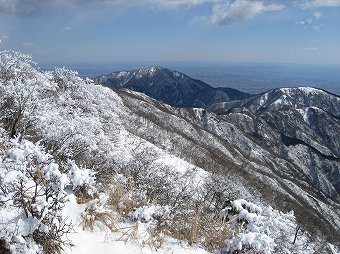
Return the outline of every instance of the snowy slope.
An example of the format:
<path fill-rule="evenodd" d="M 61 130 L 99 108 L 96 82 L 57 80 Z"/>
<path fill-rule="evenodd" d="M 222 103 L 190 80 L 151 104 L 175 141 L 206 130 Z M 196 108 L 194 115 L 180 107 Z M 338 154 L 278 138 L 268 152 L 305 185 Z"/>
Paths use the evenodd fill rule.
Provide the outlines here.
<path fill-rule="evenodd" d="M 340 125 L 339 119 L 340 113 L 340 98 L 337 96 L 324 91 L 312 88 L 300 87 L 302 88 L 286 88 L 276 89 L 250 99 L 233 103 L 229 103 L 217 104 L 209 109 L 215 112 L 227 115 L 235 120 L 239 117 L 246 115 L 250 125 L 239 126 L 247 132 L 257 134 L 257 136 L 262 136 L 263 147 L 274 148 L 276 152 L 282 156 L 288 156 L 306 172 L 314 170 L 311 174 L 316 176 L 309 176 L 314 183 L 309 184 L 323 188 L 327 196 L 337 200 L 339 190 L 339 171 L 340 145 L 339 141 Z M 323 172 L 328 180 L 327 184 L 317 182 L 325 176 L 318 175 L 317 171 Z M 274 138 L 269 137 L 274 131 L 282 137 L 276 137 L 283 143 L 276 142 Z M 261 130 L 262 123 L 269 127 L 264 134 Z M 282 148 L 282 143 L 289 148 L 290 152 Z M 305 151 L 297 152 L 299 147 Z M 307 150 L 310 151 L 311 156 L 307 156 Z"/>

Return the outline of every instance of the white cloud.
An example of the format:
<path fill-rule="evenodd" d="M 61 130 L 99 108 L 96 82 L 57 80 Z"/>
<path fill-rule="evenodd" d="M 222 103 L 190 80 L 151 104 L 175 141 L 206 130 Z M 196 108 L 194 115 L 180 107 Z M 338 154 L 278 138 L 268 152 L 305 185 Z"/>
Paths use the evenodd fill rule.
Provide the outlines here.
<path fill-rule="evenodd" d="M 305 19 L 307 20 L 303 20 L 296 22 L 297 25 L 301 25 L 304 26 L 312 24 L 312 19 Z"/>
<path fill-rule="evenodd" d="M 39 4 L 41 0 L 29 0 L 25 1 L 15 0 L 0 0 L 0 15 L 10 15 L 15 14 L 24 15 L 28 15 L 36 11 L 38 11 Z"/>
<path fill-rule="evenodd" d="M 9 41 L 10 37 L 6 35 L 0 35 L 0 44 L 5 43 L 8 39 Z"/>
<path fill-rule="evenodd" d="M 52 8 L 54 7 L 67 8 L 79 6 L 83 6 L 87 4 L 98 4 L 128 6 L 145 5 L 153 5 L 157 6 L 161 8 L 176 8 L 180 6 L 194 6 L 209 2 L 210 3 L 219 2 L 223 0 L 47 0 L 49 1 L 43 0 L 0 0 L 0 14 L 7 15 L 28 15 L 40 13 L 45 8 Z"/>
<path fill-rule="evenodd" d="M 236 0 L 231 3 L 228 1 L 225 3 L 216 4 L 213 8 L 212 21 L 213 23 L 223 25 L 228 25 L 234 23 L 251 19 L 255 17 L 255 16 L 264 12 L 277 11 L 285 8 L 284 5 L 272 3 L 273 4 L 265 4 L 261 1 L 247 0 Z"/>
<path fill-rule="evenodd" d="M 340 0 L 312 0 L 308 1 L 304 1 L 301 3 L 300 1 L 297 5 L 302 8 L 305 9 L 309 8 L 326 7 L 336 7 L 340 6 Z"/>
<path fill-rule="evenodd" d="M 176 8 L 180 6 L 194 6 L 201 5 L 208 2 L 220 2 L 217 0 L 150 0 L 145 2 L 155 3 L 164 8 Z M 140 1 L 138 2 L 143 2 L 141 1 Z"/>
<path fill-rule="evenodd" d="M 316 18 L 314 20 L 311 18 L 310 18 L 303 20 L 298 21 L 295 23 L 305 29 L 309 28 L 313 30 L 318 31 L 320 30 L 320 24 L 315 24 L 315 22 L 319 22 L 317 20 L 322 16 L 321 13 L 317 12 L 316 12 L 312 15 Z"/>
<path fill-rule="evenodd" d="M 47 0 L 0 0 L 0 15 L 37 15 L 44 12 L 45 9 L 71 8 L 88 4 L 105 5 L 128 7 L 142 5 L 148 5 L 158 7 L 162 9 L 172 9 L 180 7 L 191 7 L 209 3 L 214 6 L 214 16 L 220 15 L 219 10 L 224 10 L 230 7 L 230 11 L 235 13 L 235 16 L 240 15 L 247 20 L 247 17 L 251 18 L 256 15 L 262 12 L 278 10 L 283 8 L 283 4 L 265 4 L 269 0 L 263 1 L 265 0 Z M 269 2 L 276 2 L 274 0 Z M 230 15 L 234 15 L 232 12 Z M 244 8 L 244 10 L 240 9 Z"/>
<path fill-rule="evenodd" d="M 233 23 L 251 19 L 260 14 L 266 12 L 277 11 L 286 7 L 282 4 L 280 4 L 281 0 L 199 0 L 48 0 L 50 1 L 42 0 L 0 0 L 0 15 L 38 15 L 45 12 L 50 9 L 53 10 L 60 10 L 77 8 L 88 4 L 120 7 L 128 7 L 145 5 L 148 6 L 157 7 L 161 9 L 173 9 L 181 7 L 193 7 L 209 3 L 212 7 L 212 14 L 210 15 L 193 18 L 192 23 L 210 22 L 214 24 L 224 25 L 228 25 Z M 61 30 L 68 31 L 73 28 L 66 26 Z"/>
<path fill-rule="evenodd" d="M 319 12 L 314 12 L 313 15 L 318 21 L 322 16 L 323 15 Z"/>

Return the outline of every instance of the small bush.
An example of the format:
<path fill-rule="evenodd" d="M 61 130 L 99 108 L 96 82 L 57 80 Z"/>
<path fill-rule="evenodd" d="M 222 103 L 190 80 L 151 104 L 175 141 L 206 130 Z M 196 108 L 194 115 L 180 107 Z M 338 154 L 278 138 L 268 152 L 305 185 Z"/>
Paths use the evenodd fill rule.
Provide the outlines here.
<path fill-rule="evenodd" d="M 12 139 L 8 141 L 7 137 L 2 138 L 2 130 L 0 127 L 0 143 L 2 144 L 0 148 L 0 181 L 1 185 L 0 192 L 1 199 L 0 206 L 0 216 L 1 220 L 0 227 L 0 237 L 9 237 L 10 240 L 5 238 L 11 249 L 16 249 L 24 253 L 28 249 L 33 248 L 38 253 L 42 252 L 51 254 L 55 253 L 59 253 L 66 247 L 72 247 L 72 243 L 67 239 L 67 235 L 73 232 L 73 225 L 65 220 L 62 213 L 67 200 L 67 196 L 66 189 L 72 189 L 88 195 L 94 195 L 96 191 L 94 184 L 94 176 L 92 171 L 77 167 L 73 162 L 69 162 L 68 173 L 62 173 L 59 166 L 50 154 L 44 152 L 42 147 L 26 140 Z"/>
<path fill-rule="evenodd" d="M 105 182 L 109 183 L 109 185 L 104 187 L 109 189 L 108 194 L 108 198 L 107 203 L 113 210 L 117 211 L 119 215 L 123 217 L 127 217 L 130 211 L 137 207 L 143 206 L 146 202 L 146 198 L 145 194 L 136 189 L 135 183 L 132 178 L 127 178 L 122 175 L 118 175 L 114 176 L 108 176 Z"/>
<path fill-rule="evenodd" d="M 35 242 L 41 246 L 42 246 L 44 253 L 56 253 L 61 254 L 65 247 L 72 247 L 73 245 L 71 241 L 67 239 L 67 234 L 74 233 L 72 224 L 66 222 L 60 218 L 59 218 L 57 223 L 55 220 L 53 224 L 46 224 L 46 228 L 42 230 L 38 229 L 33 232 L 32 236 Z"/>

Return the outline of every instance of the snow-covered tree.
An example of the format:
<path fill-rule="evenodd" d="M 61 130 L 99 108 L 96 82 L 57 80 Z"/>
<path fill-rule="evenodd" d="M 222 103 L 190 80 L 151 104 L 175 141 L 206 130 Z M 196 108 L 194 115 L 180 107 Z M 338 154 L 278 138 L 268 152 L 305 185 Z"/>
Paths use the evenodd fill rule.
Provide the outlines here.
<path fill-rule="evenodd" d="M 47 72 L 41 72 L 34 67 L 35 63 L 31 59 L 30 55 L 7 51 L 0 51 L 0 92 L 1 96 L 0 107 L 0 121 L 7 130 L 12 138 L 17 135 L 24 135 L 31 128 L 35 120 L 33 116 L 36 114 L 37 107 L 39 106 L 38 102 L 42 98 L 41 94 L 55 89 L 54 83 L 49 80 L 53 77 Z"/>
<path fill-rule="evenodd" d="M 95 190 L 93 173 L 82 169 L 70 161 L 70 168 L 67 174 L 61 172 L 58 164 L 54 161 L 52 156 L 45 152 L 43 148 L 38 144 L 33 143 L 24 139 L 20 141 L 17 139 L 8 140 L 3 129 L 1 129 L 2 135 L 0 139 L 1 148 L 0 149 L 0 203 L 1 233 L 0 237 L 6 240 L 10 245 L 10 250 L 25 253 L 30 251 L 34 253 L 42 251 L 46 253 L 57 253 L 61 251 L 63 247 L 71 245 L 71 242 L 67 240 L 66 235 L 72 231 L 72 224 L 61 215 L 67 199 L 67 189 L 74 190 L 84 186 L 88 187 L 92 195 Z"/>

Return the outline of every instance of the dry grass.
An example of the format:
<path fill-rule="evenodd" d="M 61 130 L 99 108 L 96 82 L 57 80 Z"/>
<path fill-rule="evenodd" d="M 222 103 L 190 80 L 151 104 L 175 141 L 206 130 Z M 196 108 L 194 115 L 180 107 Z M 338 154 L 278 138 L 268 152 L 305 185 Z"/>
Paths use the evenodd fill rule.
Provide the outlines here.
<path fill-rule="evenodd" d="M 192 215 L 179 217 L 174 219 L 169 227 L 163 229 L 167 234 L 181 241 L 187 241 L 190 245 L 195 244 L 200 244 L 209 251 L 213 251 L 220 250 L 225 248 L 225 240 L 232 237 L 232 232 L 229 228 L 226 222 L 218 218 L 212 217 L 211 213 L 204 211 L 203 207 L 198 207 Z"/>
<path fill-rule="evenodd" d="M 228 224 L 220 220 L 216 220 L 211 222 L 207 228 L 205 228 L 204 233 L 204 238 L 202 242 L 202 244 L 208 251 L 212 251 L 221 250 L 225 248 L 225 240 L 228 239 L 232 238 L 232 231 L 229 229 Z"/>
<path fill-rule="evenodd" d="M 225 240 L 232 237 L 231 232 L 226 222 L 220 219 L 216 215 L 216 207 L 211 207 L 212 199 L 205 196 L 211 197 L 214 193 L 200 196 L 202 200 L 194 202 L 185 195 L 179 195 L 175 192 L 167 191 L 162 197 L 160 203 L 164 205 L 170 204 L 171 207 L 177 207 L 171 213 L 167 219 L 160 218 L 155 221 L 156 225 L 149 227 L 147 232 L 148 236 L 146 240 L 139 239 L 138 229 L 140 222 L 136 222 L 131 226 L 124 228 L 113 226 L 113 231 L 118 234 L 118 240 L 135 241 L 147 245 L 156 250 L 160 248 L 165 242 L 168 235 L 180 241 L 186 241 L 191 245 L 198 244 L 210 251 L 225 249 Z M 149 204 L 151 197 L 154 197 L 154 202 L 159 203 L 159 200 L 154 196 L 149 196 L 149 202 L 144 198 L 138 195 L 141 191 L 132 178 L 122 180 L 112 175 L 110 175 L 101 180 L 109 196 L 106 203 L 111 210 L 117 212 L 118 218 L 127 218 L 129 213 L 136 208 Z M 91 230 L 96 221 L 102 221 L 104 225 L 110 225 L 105 221 L 110 221 L 110 214 L 106 213 L 102 214 L 89 210 L 84 218 L 84 226 Z M 150 182 L 150 186 L 155 187 L 154 182 Z M 177 201 L 173 204 L 170 202 L 174 200 Z M 216 188 L 216 184 L 212 185 Z"/>
<path fill-rule="evenodd" d="M 133 180 L 131 179 L 130 178 L 126 184 L 124 184 L 118 181 L 114 178 L 112 178 L 111 185 L 111 189 L 109 193 L 109 197 L 107 203 L 116 211 L 122 216 L 124 217 L 128 215 L 130 211 L 131 211 L 135 208 L 143 205 L 146 204 L 146 200 L 141 200 L 141 199 L 138 195 L 138 191 L 137 191 Z"/>
<path fill-rule="evenodd" d="M 87 203 L 95 197 L 90 196 L 87 191 L 87 187 L 85 186 L 80 186 L 76 188 L 74 192 L 76 197 L 77 204 L 85 204 Z"/>
<path fill-rule="evenodd" d="M 118 216 L 114 217 L 111 212 L 103 211 L 99 211 L 93 206 L 86 208 L 84 212 L 81 215 L 82 220 L 81 225 L 83 229 L 84 230 L 93 231 L 95 228 L 96 224 L 100 223 L 106 226 L 110 231 L 114 232 L 119 230 L 119 225 L 120 221 Z"/>
<path fill-rule="evenodd" d="M 171 224 L 166 226 L 165 231 L 169 233 L 169 235 L 181 241 L 187 241 L 191 245 L 200 242 L 204 227 L 202 223 L 203 218 L 202 217 L 202 208 L 197 208 L 196 210 L 189 213 L 179 213 L 175 215 L 172 219 Z"/>
<path fill-rule="evenodd" d="M 165 242 L 166 238 L 166 234 L 164 233 L 162 229 L 157 229 L 159 228 L 153 229 L 150 228 L 148 231 L 149 237 L 147 240 L 142 243 L 150 246 L 150 248 L 157 250 L 163 246 Z"/>
<path fill-rule="evenodd" d="M 122 228 L 120 228 L 120 230 L 116 232 L 118 234 L 116 238 L 116 240 L 120 241 L 131 242 L 131 241 L 134 242 L 139 243 L 140 241 L 138 230 L 139 230 L 139 225 L 137 221 L 136 223 L 134 223 L 130 226 Z"/>

